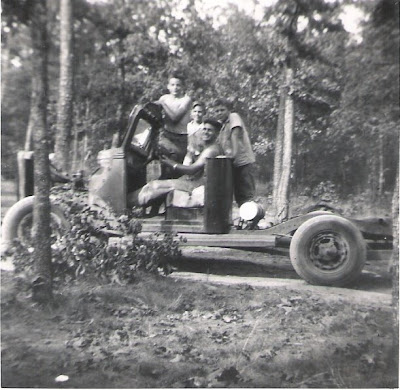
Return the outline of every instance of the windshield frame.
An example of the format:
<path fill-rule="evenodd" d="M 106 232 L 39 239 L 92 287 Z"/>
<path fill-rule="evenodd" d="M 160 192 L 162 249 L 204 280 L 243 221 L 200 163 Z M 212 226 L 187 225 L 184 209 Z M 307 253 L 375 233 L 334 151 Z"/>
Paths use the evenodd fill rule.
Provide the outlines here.
<path fill-rule="evenodd" d="M 150 131 L 147 137 L 146 141 L 143 146 L 139 145 L 135 145 L 133 146 L 147 152 L 151 144 L 151 139 L 154 138 L 154 133 L 162 126 L 161 115 L 161 109 L 159 109 L 159 117 L 157 116 L 158 112 L 154 113 L 152 112 L 154 108 L 155 104 L 149 103 L 145 105 L 138 105 L 133 108 L 130 113 L 129 118 L 127 129 L 124 134 L 122 138 L 121 146 L 125 151 L 131 144 L 132 146 L 132 141 L 136 134 L 140 120 L 144 120 L 148 123 L 150 127 Z"/>

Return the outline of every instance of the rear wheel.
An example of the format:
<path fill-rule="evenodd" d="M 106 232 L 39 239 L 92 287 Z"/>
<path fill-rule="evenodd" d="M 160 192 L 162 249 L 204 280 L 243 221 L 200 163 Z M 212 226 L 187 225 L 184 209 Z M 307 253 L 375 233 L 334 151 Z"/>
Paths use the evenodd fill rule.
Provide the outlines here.
<path fill-rule="evenodd" d="M 34 196 L 29 196 L 17 202 L 7 211 L 2 224 L 2 250 L 8 249 L 11 245 L 13 240 L 17 238 L 24 244 L 28 244 L 32 236 L 33 214 Z M 51 204 L 51 221 L 52 235 L 54 240 L 61 238 L 65 231 L 70 225 L 59 206 Z"/>
<path fill-rule="evenodd" d="M 356 226 L 346 219 L 335 215 L 322 215 L 311 219 L 302 224 L 293 236 L 290 246 L 290 257 L 292 264 L 299 276 L 308 282 L 312 284 L 336 286 L 342 286 L 348 284 L 357 278 L 361 272 L 364 266 L 366 257 L 366 243 L 361 233 Z"/>

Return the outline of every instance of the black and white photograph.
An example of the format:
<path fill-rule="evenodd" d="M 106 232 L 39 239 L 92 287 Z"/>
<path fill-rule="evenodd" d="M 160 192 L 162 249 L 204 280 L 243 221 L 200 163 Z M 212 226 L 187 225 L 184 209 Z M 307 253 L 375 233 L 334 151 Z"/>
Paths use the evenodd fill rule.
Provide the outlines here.
<path fill-rule="evenodd" d="M 399 0 L 1 0 L 1 387 L 70 389 L 93 388 L 128 389 L 155 388 L 399 388 L 399 140 L 400 118 L 399 81 Z"/>

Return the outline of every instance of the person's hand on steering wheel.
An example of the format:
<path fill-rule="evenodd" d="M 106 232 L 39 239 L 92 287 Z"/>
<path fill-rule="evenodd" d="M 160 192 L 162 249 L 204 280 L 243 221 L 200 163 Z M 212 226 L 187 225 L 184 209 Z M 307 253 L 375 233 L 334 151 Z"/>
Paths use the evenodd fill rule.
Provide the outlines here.
<path fill-rule="evenodd" d="M 169 158 L 164 155 L 161 155 L 160 158 L 159 157 L 161 163 L 168 166 L 173 167 L 176 163 L 177 162 Z"/>

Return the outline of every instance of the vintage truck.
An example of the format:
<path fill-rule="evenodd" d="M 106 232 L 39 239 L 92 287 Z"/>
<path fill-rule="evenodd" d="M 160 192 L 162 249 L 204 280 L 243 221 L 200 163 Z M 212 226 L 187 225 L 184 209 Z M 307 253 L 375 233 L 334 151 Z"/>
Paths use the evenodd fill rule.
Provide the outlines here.
<path fill-rule="evenodd" d="M 263 215 L 258 205 L 252 202 L 242 207 L 243 211 L 238 223 L 232 223 L 232 180 L 230 159 L 222 156 L 207 160 L 207 178 L 203 193 L 197 194 L 173 193 L 169 194 L 165 203 L 166 210 L 164 215 L 149 217 L 144 214 L 140 217 L 143 237 L 157 231 L 177 233 L 184 238 L 182 245 L 234 248 L 256 251 L 282 250 L 289 254 L 292 265 L 299 276 L 311 284 L 334 286 L 348 285 L 360 275 L 368 255 L 372 251 L 386 249 L 390 250 L 392 243 L 391 219 L 379 218 L 354 219 L 341 216 L 330 210 L 316 209 L 275 225 L 260 230 L 257 223 Z M 148 179 L 149 167 L 161 152 L 157 141 L 163 126 L 161 107 L 153 103 L 135 106 L 130 114 L 128 126 L 117 147 L 102 151 L 98 155 L 99 168 L 92 174 L 88 181 L 88 204 L 92 207 L 106 207 L 116 215 L 124 214 L 127 209 L 127 195 L 145 184 Z M 22 199 L 10 208 L 3 220 L 2 233 L 3 245 L 8 245 L 22 233 L 21 225 L 28 219 L 32 220 L 33 196 L 29 196 Z M 60 224 L 68 220 L 68 215 L 62 215 L 56 205 L 52 206 L 52 217 Z M 110 231 L 109 235 L 114 241 L 122 234 L 117 231 Z"/>

